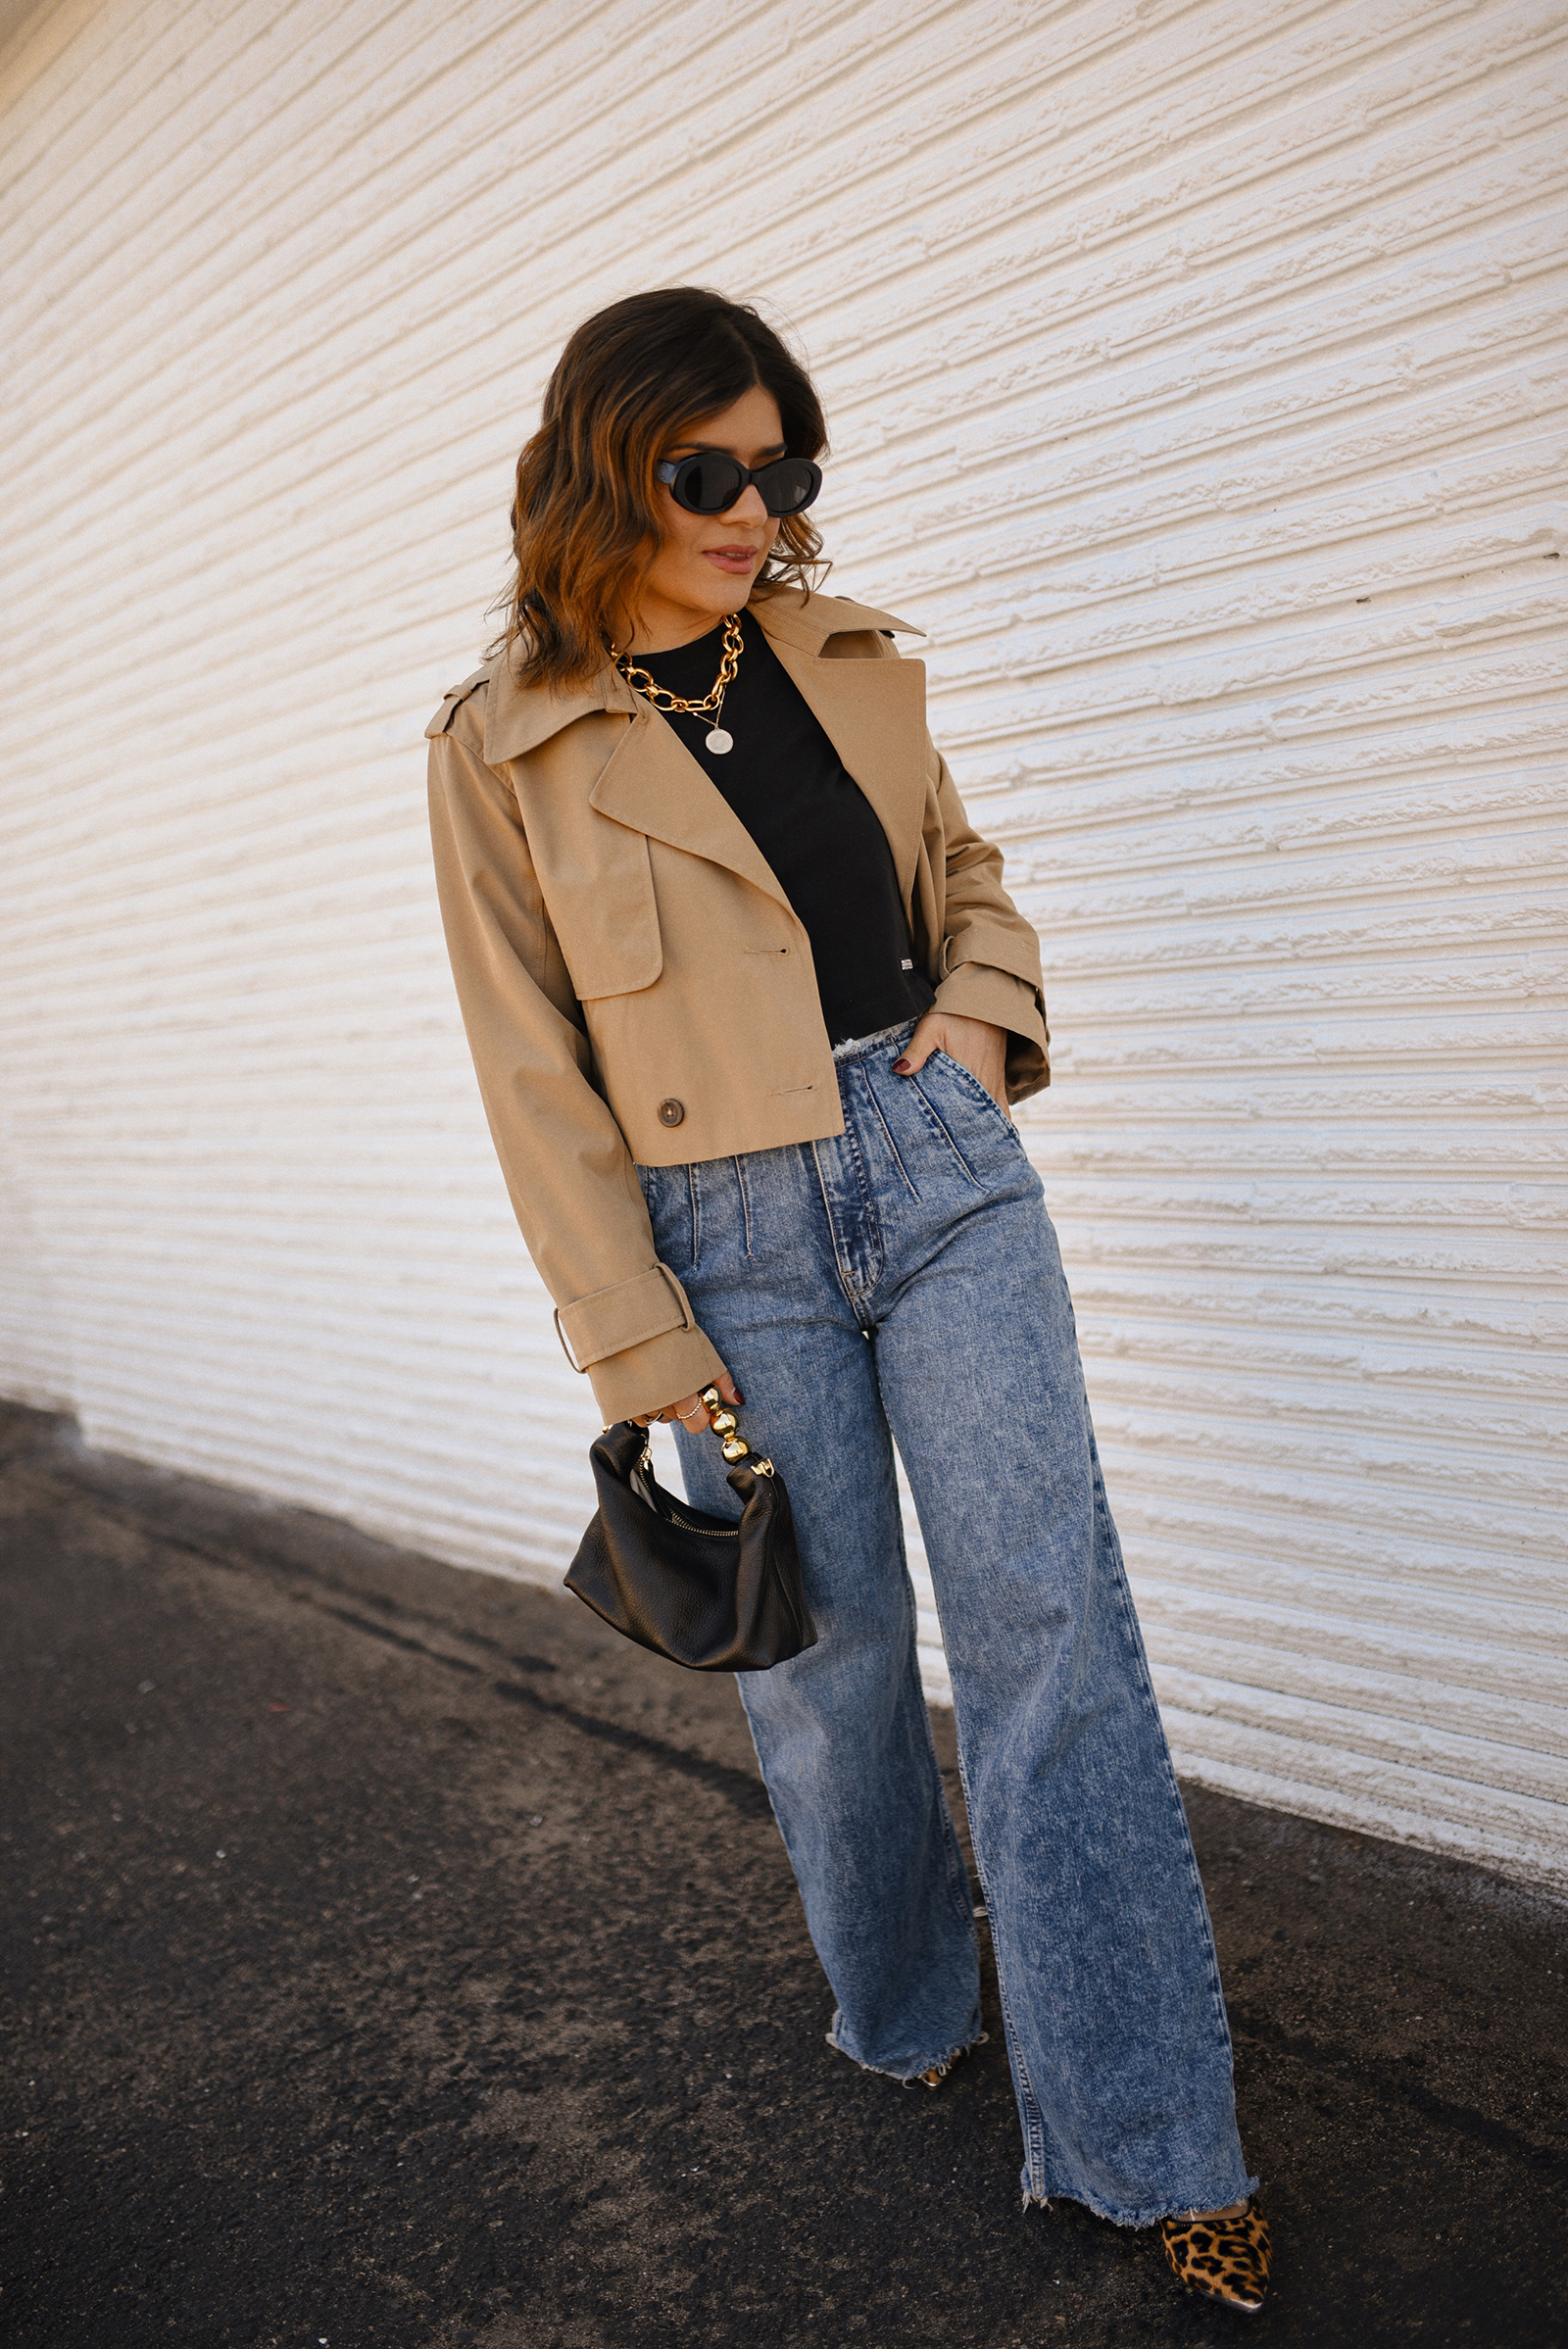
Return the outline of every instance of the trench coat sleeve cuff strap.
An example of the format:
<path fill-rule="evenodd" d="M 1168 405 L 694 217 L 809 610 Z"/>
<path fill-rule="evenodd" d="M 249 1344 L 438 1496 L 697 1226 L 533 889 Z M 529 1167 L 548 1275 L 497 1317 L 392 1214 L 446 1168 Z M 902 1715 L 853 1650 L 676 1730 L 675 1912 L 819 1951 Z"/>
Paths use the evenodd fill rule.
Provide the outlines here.
<path fill-rule="evenodd" d="M 722 1357 L 699 1327 L 670 1331 L 596 1361 L 590 1373 L 594 1394 L 606 1426 L 641 1413 L 654 1412 L 716 1380 L 726 1369 Z"/>
<path fill-rule="evenodd" d="M 556 1309 L 556 1328 L 574 1369 L 585 1372 L 602 1359 L 668 1332 L 695 1330 L 695 1321 L 682 1285 L 667 1267 L 657 1261 L 645 1271 Z"/>
<path fill-rule="evenodd" d="M 936 1009 L 988 1022 L 1007 1031 L 1006 1086 L 1009 1101 L 1025 1100 L 1049 1085 L 1048 1034 L 1041 992 L 1013 974 L 979 962 L 967 961 L 937 986 Z"/>

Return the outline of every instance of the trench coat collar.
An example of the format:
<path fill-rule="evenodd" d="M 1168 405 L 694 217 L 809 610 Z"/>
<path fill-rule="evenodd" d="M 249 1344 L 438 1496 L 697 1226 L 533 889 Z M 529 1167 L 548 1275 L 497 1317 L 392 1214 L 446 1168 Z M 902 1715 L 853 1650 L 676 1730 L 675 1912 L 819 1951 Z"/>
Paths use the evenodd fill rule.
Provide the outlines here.
<path fill-rule="evenodd" d="M 843 599 L 782 590 L 750 606 L 778 657 L 879 817 L 889 841 L 902 893 L 907 907 L 918 858 L 924 779 L 924 672 L 922 663 L 823 658 L 830 637 L 848 631 L 913 629 L 887 613 Z M 676 734 L 608 662 L 581 690 L 565 696 L 519 688 L 502 662 L 487 694 L 485 756 L 490 764 L 526 755 L 585 714 L 617 710 L 632 719 L 588 795 L 595 810 L 630 828 L 733 870 L 789 909 L 789 901 L 752 836 Z"/>
<path fill-rule="evenodd" d="M 524 688 L 517 682 L 505 654 L 492 666 L 486 700 L 485 759 L 495 766 L 531 752 L 583 715 L 612 710 L 634 717 L 645 706 L 608 659 L 602 670 L 581 687 L 560 694 L 541 687 Z M 878 610 L 842 599 L 786 587 L 753 601 L 748 607 L 777 652 L 784 646 L 817 659 L 831 635 L 847 631 L 871 629 L 918 634 L 924 632 Z"/>

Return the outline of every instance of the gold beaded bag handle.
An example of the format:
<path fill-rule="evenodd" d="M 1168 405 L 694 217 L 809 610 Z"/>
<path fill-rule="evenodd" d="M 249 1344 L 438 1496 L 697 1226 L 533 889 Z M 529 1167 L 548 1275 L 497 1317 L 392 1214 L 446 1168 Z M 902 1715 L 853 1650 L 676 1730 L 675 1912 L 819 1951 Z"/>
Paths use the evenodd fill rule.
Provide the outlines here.
<path fill-rule="evenodd" d="M 711 1431 L 720 1439 L 723 1458 L 732 1466 L 744 1461 L 757 1473 L 772 1477 L 775 1473 L 771 1460 L 753 1454 L 747 1441 L 740 1435 L 734 1411 L 724 1403 L 717 1388 L 711 1385 L 701 1392 L 699 1398 L 709 1412 Z"/>

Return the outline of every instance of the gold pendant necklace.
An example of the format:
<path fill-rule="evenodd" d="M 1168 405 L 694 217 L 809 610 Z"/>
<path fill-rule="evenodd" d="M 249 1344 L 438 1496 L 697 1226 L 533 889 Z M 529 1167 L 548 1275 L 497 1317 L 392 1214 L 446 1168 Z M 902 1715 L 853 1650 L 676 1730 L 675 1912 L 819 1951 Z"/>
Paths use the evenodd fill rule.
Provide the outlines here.
<path fill-rule="evenodd" d="M 709 717 L 713 721 L 704 743 L 710 755 L 727 755 L 733 748 L 733 736 L 718 723 L 726 690 L 736 675 L 744 642 L 738 615 L 730 613 L 725 620 L 721 661 L 715 684 L 701 701 L 678 697 L 658 682 L 647 669 L 633 663 L 628 656 L 611 655 L 619 672 L 652 706 L 662 711 Z"/>

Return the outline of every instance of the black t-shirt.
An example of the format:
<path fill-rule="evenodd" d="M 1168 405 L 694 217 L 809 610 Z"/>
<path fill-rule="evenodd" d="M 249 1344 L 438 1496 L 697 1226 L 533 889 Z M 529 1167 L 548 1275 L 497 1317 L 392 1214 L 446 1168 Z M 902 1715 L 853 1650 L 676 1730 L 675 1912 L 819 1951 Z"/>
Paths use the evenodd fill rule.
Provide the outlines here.
<path fill-rule="evenodd" d="M 741 615 L 744 650 L 717 722 L 734 740 L 727 755 L 708 752 L 705 739 L 716 721 L 671 712 L 662 713 L 752 836 L 808 933 L 830 1044 L 868 1035 L 919 1016 L 934 1003 L 934 991 L 916 966 L 889 843 L 876 813 L 842 763 L 831 741 L 772 650 L 758 620 L 749 611 Z M 723 643 L 721 625 L 695 642 L 666 653 L 632 657 L 661 686 L 683 699 L 703 699 L 716 682 Z"/>

